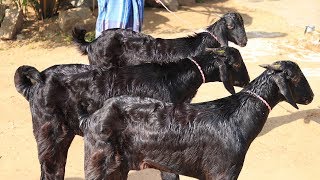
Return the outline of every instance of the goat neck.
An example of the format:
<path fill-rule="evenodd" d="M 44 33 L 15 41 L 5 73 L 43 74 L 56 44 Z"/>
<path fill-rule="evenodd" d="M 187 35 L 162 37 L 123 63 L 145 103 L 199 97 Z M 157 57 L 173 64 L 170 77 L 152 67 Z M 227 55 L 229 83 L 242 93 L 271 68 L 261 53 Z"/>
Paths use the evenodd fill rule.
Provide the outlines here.
<path fill-rule="evenodd" d="M 217 58 L 212 55 L 203 55 L 201 56 L 193 57 L 191 61 L 189 58 L 188 58 L 190 62 L 185 67 L 188 69 L 184 69 L 190 73 L 192 72 L 193 76 L 190 76 L 190 78 L 197 78 L 192 80 L 194 81 L 197 81 L 202 79 L 202 81 L 203 83 L 208 82 L 222 81 L 221 80 L 219 74 L 219 69 L 214 59 Z M 202 75 L 204 76 L 205 80 L 205 82 L 203 80 Z"/>
<path fill-rule="evenodd" d="M 186 59 L 176 64 L 169 64 L 162 67 L 167 70 L 167 80 L 175 83 L 170 83 L 171 89 L 175 89 L 175 92 L 180 92 L 175 96 L 179 97 L 176 103 L 185 102 L 190 102 L 203 82 L 202 74 L 195 63 L 188 59 Z M 215 64 L 213 59 L 212 61 L 213 56 L 200 56 L 192 58 L 197 62 L 201 69 L 205 78 L 206 82 L 211 82 L 220 81 L 219 68 Z M 180 97 L 184 95 L 186 97 Z"/>
<path fill-rule="evenodd" d="M 263 73 L 249 84 L 246 88 L 245 88 L 240 92 L 246 92 L 246 91 L 254 93 L 261 97 L 270 105 L 271 109 L 275 106 L 280 102 L 284 100 L 279 92 L 279 88 L 278 87 L 274 81 L 272 77 L 273 76 L 268 75 L 266 71 Z M 268 107 L 260 100 L 259 100 L 264 107 L 265 107 L 266 111 L 269 111 Z"/>
<path fill-rule="evenodd" d="M 240 129 L 242 129 L 242 134 L 244 138 L 248 141 L 248 147 L 261 131 L 265 123 L 270 112 L 266 104 L 259 98 L 246 92 L 250 92 L 254 93 L 262 98 L 270 105 L 271 109 L 284 99 L 280 96 L 279 90 L 276 84 L 273 80 L 271 76 L 270 77 L 265 71 L 264 73 L 251 82 L 249 85 L 236 95 L 239 99 L 238 100 L 241 105 L 237 112 L 232 115 L 236 116 L 238 117 L 234 119 L 239 119 Z"/>
<path fill-rule="evenodd" d="M 224 26 L 220 24 L 224 23 L 220 20 L 218 20 L 218 21 L 206 28 L 202 34 L 206 38 L 203 38 L 206 43 L 209 44 L 209 43 L 214 45 L 211 47 L 218 47 L 223 46 L 221 47 L 228 46 L 228 40 L 224 37 L 227 32 L 223 32 L 225 31 L 220 27 Z"/>

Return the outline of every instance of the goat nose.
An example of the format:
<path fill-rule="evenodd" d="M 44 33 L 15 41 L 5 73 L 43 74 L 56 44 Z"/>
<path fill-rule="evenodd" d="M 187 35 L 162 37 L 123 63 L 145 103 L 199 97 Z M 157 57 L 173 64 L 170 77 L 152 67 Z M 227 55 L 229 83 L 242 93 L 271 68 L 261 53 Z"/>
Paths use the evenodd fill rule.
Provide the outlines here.
<path fill-rule="evenodd" d="M 247 40 L 245 40 L 242 44 L 241 42 L 241 47 L 243 47 L 247 45 Z"/>
<path fill-rule="evenodd" d="M 308 98 L 306 97 L 303 98 L 304 104 L 308 104 L 312 102 L 313 98 L 313 97 Z"/>
<path fill-rule="evenodd" d="M 305 100 L 305 104 L 309 104 L 311 101 L 312 100 L 306 99 Z"/>
<path fill-rule="evenodd" d="M 238 43 L 240 47 L 245 47 L 246 46 L 246 42 L 240 42 L 242 43 Z"/>

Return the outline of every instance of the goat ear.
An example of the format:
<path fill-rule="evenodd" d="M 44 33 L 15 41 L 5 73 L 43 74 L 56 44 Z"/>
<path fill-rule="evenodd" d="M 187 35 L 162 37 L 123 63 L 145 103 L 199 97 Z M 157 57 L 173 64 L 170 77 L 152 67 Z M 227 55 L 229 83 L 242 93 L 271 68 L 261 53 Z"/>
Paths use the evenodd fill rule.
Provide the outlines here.
<path fill-rule="evenodd" d="M 284 74 L 280 75 L 282 76 L 274 76 L 273 78 L 275 81 L 280 91 L 280 92 L 285 98 L 287 102 L 297 109 L 299 109 L 296 103 L 295 102 L 293 97 L 292 94 L 289 84 L 287 82 Z"/>
<path fill-rule="evenodd" d="M 223 83 L 225 87 L 231 94 L 235 94 L 235 90 L 231 82 L 230 74 L 228 73 L 227 68 L 224 62 L 218 62 L 219 70 L 220 78 Z"/>
<path fill-rule="evenodd" d="M 227 29 L 226 21 L 225 20 L 222 22 L 219 23 L 224 23 L 224 25 L 220 24 L 217 26 L 219 27 L 216 33 L 216 37 L 218 42 L 220 43 L 221 47 L 226 47 L 228 46 Z"/>

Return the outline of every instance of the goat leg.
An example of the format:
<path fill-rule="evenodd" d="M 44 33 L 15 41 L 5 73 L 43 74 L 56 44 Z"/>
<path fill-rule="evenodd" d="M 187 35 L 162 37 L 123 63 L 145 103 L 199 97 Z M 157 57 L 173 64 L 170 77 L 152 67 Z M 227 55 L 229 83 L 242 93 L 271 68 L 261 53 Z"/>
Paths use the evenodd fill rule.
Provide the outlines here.
<path fill-rule="evenodd" d="M 58 125 L 54 125 L 50 121 L 41 126 L 40 131 L 34 131 L 39 133 L 35 134 L 37 142 L 38 148 L 38 155 L 41 166 L 41 175 L 40 180 L 63 180 L 65 173 L 65 168 L 67 157 L 68 150 L 75 135 L 70 131 L 65 128 L 60 124 Z"/>

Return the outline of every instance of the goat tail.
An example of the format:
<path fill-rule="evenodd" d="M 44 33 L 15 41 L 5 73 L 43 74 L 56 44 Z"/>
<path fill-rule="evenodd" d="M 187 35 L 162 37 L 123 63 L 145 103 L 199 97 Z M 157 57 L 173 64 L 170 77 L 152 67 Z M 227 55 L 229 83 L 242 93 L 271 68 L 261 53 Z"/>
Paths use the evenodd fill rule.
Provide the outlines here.
<path fill-rule="evenodd" d="M 30 95 L 32 86 L 37 83 L 43 83 L 43 80 L 41 76 L 39 71 L 35 68 L 31 66 L 27 66 L 23 65 L 25 66 L 20 66 L 16 71 L 14 77 L 14 83 L 17 91 L 21 94 L 28 100 L 29 100 Z"/>
<path fill-rule="evenodd" d="M 79 27 L 74 27 L 72 32 L 73 42 L 78 46 L 78 50 L 84 55 L 88 54 L 87 50 L 87 46 L 91 43 L 85 41 L 85 36 L 87 31 L 83 28 Z"/>

